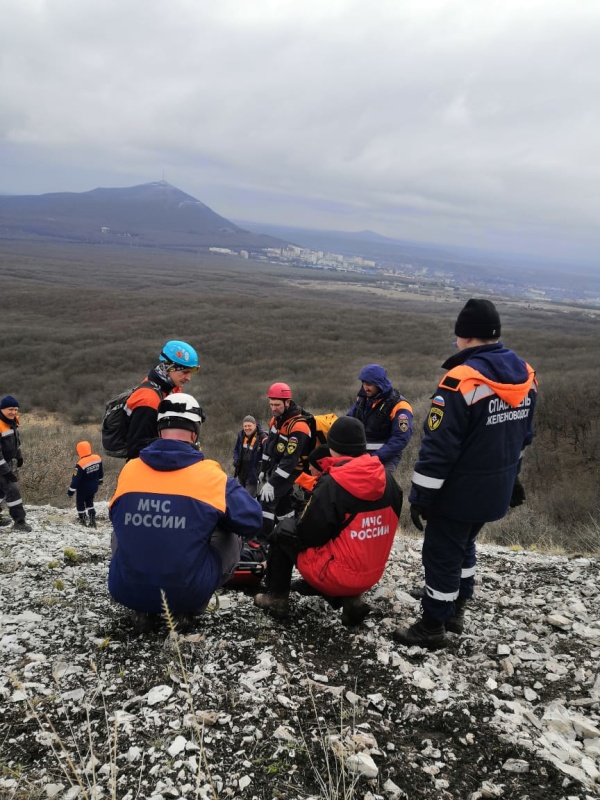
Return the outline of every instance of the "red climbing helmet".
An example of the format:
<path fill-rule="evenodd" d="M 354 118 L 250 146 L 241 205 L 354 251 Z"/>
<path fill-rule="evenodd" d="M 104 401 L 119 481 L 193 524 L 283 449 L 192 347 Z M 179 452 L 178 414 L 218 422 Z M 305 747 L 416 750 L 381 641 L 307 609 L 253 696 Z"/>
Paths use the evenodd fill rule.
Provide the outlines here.
<path fill-rule="evenodd" d="M 270 399 L 279 399 L 283 400 L 292 398 L 292 391 L 289 385 L 285 383 L 281 382 L 277 382 L 270 386 L 267 392 L 267 397 Z"/>

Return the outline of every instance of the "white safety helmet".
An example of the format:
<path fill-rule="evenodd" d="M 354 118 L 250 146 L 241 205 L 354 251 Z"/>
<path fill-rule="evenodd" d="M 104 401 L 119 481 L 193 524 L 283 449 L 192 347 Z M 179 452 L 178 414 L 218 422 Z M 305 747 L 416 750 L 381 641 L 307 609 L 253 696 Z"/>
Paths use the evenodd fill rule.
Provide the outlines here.
<path fill-rule="evenodd" d="M 168 428 L 183 429 L 192 431 L 199 435 L 201 424 L 205 421 L 205 416 L 197 400 L 191 395 L 183 393 L 174 393 L 161 401 L 158 407 L 158 431 Z"/>

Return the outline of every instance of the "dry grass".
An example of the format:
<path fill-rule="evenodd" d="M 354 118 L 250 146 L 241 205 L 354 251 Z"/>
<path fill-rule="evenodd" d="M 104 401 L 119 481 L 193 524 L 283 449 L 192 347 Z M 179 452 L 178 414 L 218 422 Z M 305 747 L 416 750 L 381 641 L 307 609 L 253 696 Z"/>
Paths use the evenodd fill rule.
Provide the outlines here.
<path fill-rule="evenodd" d="M 87 438 L 98 452 L 100 419 L 107 399 L 143 378 L 167 338 L 184 338 L 200 351 L 201 371 L 190 386 L 208 415 L 201 438 L 205 454 L 229 468 L 236 434 L 245 413 L 267 421 L 266 387 L 275 379 L 290 382 L 300 403 L 315 413 L 346 411 L 356 395 L 360 367 L 374 361 L 385 365 L 393 382 L 414 405 L 417 430 L 397 472 L 401 485 L 407 490 L 429 400 L 441 373 L 440 365 L 451 351 L 453 320 L 468 294 L 443 304 L 434 297 L 416 299 L 399 291 L 383 291 L 375 278 L 312 272 L 309 281 L 305 270 L 235 260 L 199 258 L 191 254 L 76 247 L 6 244 L 0 255 L 0 273 L 3 277 L 3 321 L 20 347 L 3 347 L 3 369 L 14 378 L 4 390 L 18 396 L 24 411 L 22 433 L 26 462 L 21 474 L 25 502 L 64 505 L 78 439 Z M 528 496 L 527 505 L 510 513 L 505 520 L 488 527 L 488 535 L 503 541 L 597 552 L 600 509 L 597 478 L 600 455 L 600 338 L 597 318 L 580 310 L 539 308 L 500 302 L 505 342 L 536 367 L 540 383 L 536 440 L 526 458 L 523 477 Z M 106 480 L 98 499 L 109 498 L 122 462 L 105 458 Z"/>

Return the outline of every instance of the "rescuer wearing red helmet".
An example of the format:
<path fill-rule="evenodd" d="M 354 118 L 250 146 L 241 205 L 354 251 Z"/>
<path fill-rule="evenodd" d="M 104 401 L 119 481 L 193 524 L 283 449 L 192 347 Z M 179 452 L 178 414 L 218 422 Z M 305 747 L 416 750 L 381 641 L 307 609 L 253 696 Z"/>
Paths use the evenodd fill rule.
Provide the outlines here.
<path fill-rule="evenodd" d="M 294 516 L 295 508 L 293 489 L 295 480 L 302 471 L 300 459 L 307 449 L 311 438 L 311 431 L 304 412 L 292 399 L 292 390 L 288 384 L 281 382 L 275 382 L 268 388 L 267 395 L 272 416 L 269 427 L 269 434 L 263 449 L 261 472 L 262 487 L 259 494 L 263 509 L 263 528 L 266 535 L 270 533 L 276 523 L 282 519 Z"/>

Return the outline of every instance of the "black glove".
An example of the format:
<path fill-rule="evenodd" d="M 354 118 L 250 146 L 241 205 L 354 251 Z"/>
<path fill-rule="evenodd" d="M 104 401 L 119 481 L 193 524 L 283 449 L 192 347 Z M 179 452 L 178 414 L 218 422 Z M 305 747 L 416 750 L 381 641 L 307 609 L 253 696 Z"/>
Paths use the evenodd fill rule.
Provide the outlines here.
<path fill-rule="evenodd" d="M 21 468 L 23 465 L 24 461 L 22 457 L 18 457 L 16 461 L 17 463 L 17 468 Z"/>
<path fill-rule="evenodd" d="M 525 502 L 526 496 L 524 489 L 520 481 L 518 476 L 517 476 L 514 483 L 511 497 L 509 505 L 512 508 L 519 506 Z"/>
<path fill-rule="evenodd" d="M 17 476 L 16 476 L 12 471 L 5 474 L 4 477 L 7 482 L 17 482 L 18 480 Z"/>
<path fill-rule="evenodd" d="M 410 509 L 410 514 L 412 522 L 419 531 L 423 532 L 424 528 L 422 523 L 422 519 L 425 520 L 427 519 L 427 509 L 423 506 L 411 504 Z"/>

